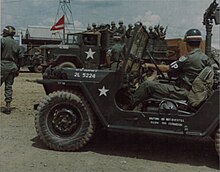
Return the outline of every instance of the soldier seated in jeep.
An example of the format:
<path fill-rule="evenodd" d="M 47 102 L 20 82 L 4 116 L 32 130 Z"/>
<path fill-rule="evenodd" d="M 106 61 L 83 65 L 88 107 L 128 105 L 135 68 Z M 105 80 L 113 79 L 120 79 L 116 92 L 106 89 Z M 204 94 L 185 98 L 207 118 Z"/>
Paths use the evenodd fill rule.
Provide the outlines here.
<path fill-rule="evenodd" d="M 201 32 L 197 29 L 191 29 L 186 32 L 185 38 L 187 49 L 189 53 L 185 56 L 180 57 L 179 60 L 175 61 L 169 65 L 158 65 L 158 68 L 163 72 L 177 72 L 179 76 L 179 80 L 177 85 L 166 84 L 155 81 L 151 81 L 145 80 L 135 92 L 132 99 L 132 107 L 135 107 L 134 110 L 141 110 L 142 105 L 141 103 L 144 99 L 152 97 L 153 98 L 159 98 L 157 99 L 168 98 L 178 100 L 187 100 L 190 91 L 192 87 L 192 84 L 195 79 L 206 66 L 210 66 L 208 60 L 208 56 L 201 52 L 199 48 L 202 39 Z M 151 68 L 155 68 L 155 64 L 145 64 L 146 67 Z M 206 89 L 211 89 L 213 85 L 211 85 Z M 204 100 L 199 100 L 202 101 Z"/>

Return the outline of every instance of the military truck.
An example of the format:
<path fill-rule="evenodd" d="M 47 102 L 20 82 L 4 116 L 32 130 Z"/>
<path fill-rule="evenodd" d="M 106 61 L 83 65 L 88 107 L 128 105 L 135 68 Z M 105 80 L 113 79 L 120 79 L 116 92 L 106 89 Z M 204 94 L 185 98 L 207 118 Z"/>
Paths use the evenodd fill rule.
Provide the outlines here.
<path fill-rule="evenodd" d="M 209 97 L 197 107 L 191 107 L 186 100 L 162 99 L 148 99 L 143 101 L 143 108 L 139 111 L 134 111 L 129 108 L 129 92 L 132 85 L 128 84 L 132 80 L 137 80 L 142 83 L 146 76 L 142 69 L 142 64 L 145 60 L 144 54 L 146 53 L 146 44 L 149 38 L 147 31 L 142 26 L 138 26 L 134 34 L 127 52 L 127 57 L 123 65 L 113 70 L 105 69 L 66 68 L 55 67 L 47 68 L 43 75 L 43 79 L 37 82 L 43 84 L 46 94 L 47 94 L 36 107 L 35 122 L 36 131 L 41 140 L 51 149 L 62 151 L 74 151 L 78 150 L 87 144 L 98 128 L 97 125 L 107 130 L 120 132 L 137 133 L 142 133 L 146 134 L 150 133 L 168 135 L 177 135 L 184 138 L 188 136 L 197 138 L 210 137 L 214 140 L 214 144 L 217 152 L 220 155 L 219 107 L 220 79 L 220 67 L 216 68 L 214 78 L 213 91 Z M 175 85 L 175 80 L 169 79 L 158 70 L 158 82 L 171 82 Z M 138 80 L 132 75 L 129 65 L 138 64 L 139 70 Z M 152 59 L 152 63 L 157 65 Z"/>
<path fill-rule="evenodd" d="M 114 44 L 113 39 L 113 33 L 107 29 L 101 29 L 94 32 L 92 31 L 86 31 L 78 33 L 71 33 L 67 34 L 67 38 L 65 44 L 53 45 L 42 45 L 40 48 L 42 53 L 38 56 L 35 56 L 35 61 L 42 61 L 42 65 L 44 69 L 43 72 L 49 65 L 56 66 L 65 67 L 82 68 L 97 69 L 106 62 L 106 51 Z M 184 43 L 180 44 L 178 39 L 168 39 L 170 40 L 165 39 L 165 34 L 162 39 L 155 36 L 153 39 L 150 35 L 150 32 L 147 32 L 149 36 L 149 39 L 147 43 L 146 48 L 151 54 L 154 58 L 157 63 L 164 63 L 168 64 L 172 61 L 178 59 L 180 56 L 180 52 L 184 47 Z M 130 38 L 125 40 L 126 48 L 130 42 Z M 142 25 L 140 22 L 138 25 Z"/>
<path fill-rule="evenodd" d="M 99 65 L 104 63 L 105 59 L 105 54 L 109 47 L 113 45 L 113 35 L 110 31 L 106 30 L 102 30 L 104 31 L 86 31 L 79 33 L 72 33 L 67 34 L 67 38 L 65 44 L 53 45 L 43 45 L 39 48 L 41 48 L 41 56 L 43 56 L 44 63 L 41 65 L 45 68 L 51 65 L 54 66 L 66 67 L 79 68 L 85 68 L 96 69 L 100 66 Z"/>

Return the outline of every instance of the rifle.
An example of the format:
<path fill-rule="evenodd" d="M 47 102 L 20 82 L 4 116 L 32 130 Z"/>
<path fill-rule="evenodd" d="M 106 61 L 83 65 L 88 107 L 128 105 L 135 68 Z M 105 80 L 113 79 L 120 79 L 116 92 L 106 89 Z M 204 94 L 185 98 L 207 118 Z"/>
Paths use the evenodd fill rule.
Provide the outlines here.
<path fill-rule="evenodd" d="M 218 4 L 216 1 L 217 0 L 213 0 L 213 1 L 210 5 L 206 10 L 203 17 L 203 25 L 207 26 L 206 27 L 206 36 L 205 51 L 206 55 L 210 57 L 211 55 L 211 42 L 212 32 L 213 22 L 213 18 L 215 21 L 215 25 L 220 24 L 220 9 L 218 6 L 217 8 Z"/>
<path fill-rule="evenodd" d="M 217 0 L 214 0 L 206 10 L 204 14 L 203 21 L 203 25 L 206 25 L 212 23 L 212 20 L 215 19 L 216 20 L 217 15 L 216 17 L 215 12 L 217 8 L 218 4 L 216 1 Z"/>

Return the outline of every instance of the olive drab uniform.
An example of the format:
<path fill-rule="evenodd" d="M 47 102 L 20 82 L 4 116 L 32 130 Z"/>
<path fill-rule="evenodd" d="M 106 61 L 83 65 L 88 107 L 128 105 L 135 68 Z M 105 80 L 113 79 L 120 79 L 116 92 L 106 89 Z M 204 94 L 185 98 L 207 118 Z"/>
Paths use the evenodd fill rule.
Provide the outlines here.
<path fill-rule="evenodd" d="M 6 36 L 6 37 L 1 38 L 1 86 L 4 82 L 5 84 L 5 101 L 6 103 L 10 103 L 12 100 L 12 94 L 13 92 L 12 87 L 14 80 L 14 78 L 19 69 L 19 58 L 23 57 L 22 56 L 22 53 L 20 48 L 16 41 L 10 36 Z"/>
<path fill-rule="evenodd" d="M 194 80 L 205 67 L 205 66 L 209 65 L 208 61 L 208 57 L 203 53 L 201 51 L 198 47 L 185 56 L 180 57 L 179 60 L 176 61 L 170 64 L 170 70 L 173 71 L 177 72 L 179 75 L 180 81 L 178 86 L 171 85 L 167 84 L 163 84 L 156 81 L 144 81 L 136 91 L 133 96 L 133 104 L 136 105 L 139 103 L 141 103 L 144 99 L 152 97 L 153 98 L 169 98 L 179 100 L 187 100 L 187 95 L 191 88 L 192 84 Z"/>
<path fill-rule="evenodd" d="M 113 69 L 113 70 L 117 69 L 118 66 L 120 62 L 124 60 L 125 45 L 120 43 L 121 42 L 117 42 L 107 51 L 107 55 L 111 57 L 111 69 Z"/>

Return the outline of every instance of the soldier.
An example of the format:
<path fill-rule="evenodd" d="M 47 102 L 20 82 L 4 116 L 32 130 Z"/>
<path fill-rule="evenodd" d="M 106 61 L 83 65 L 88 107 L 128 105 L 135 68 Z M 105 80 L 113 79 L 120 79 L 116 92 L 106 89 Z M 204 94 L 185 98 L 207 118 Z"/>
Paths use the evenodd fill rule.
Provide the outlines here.
<path fill-rule="evenodd" d="M 115 43 L 107 52 L 106 55 L 107 66 L 108 64 L 113 70 L 117 69 L 121 67 L 125 58 L 125 45 L 123 44 L 121 44 L 121 38 L 120 34 L 116 33 L 113 37 L 113 39 Z"/>
<path fill-rule="evenodd" d="M 105 24 L 103 23 L 102 22 L 98 28 L 99 31 L 102 30 L 106 29 L 105 28 Z"/>
<path fill-rule="evenodd" d="M 163 72 L 174 71 L 178 73 L 179 79 L 179 85 L 177 86 L 166 84 L 160 83 L 156 81 L 144 81 L 140 86 L 135 92 L 132 99 L 134 110 L 141 110 L 142 103 L 141 103 L 144 99 L 152 97 L 153 98 L 169 98 L 179 100 L 187 100 L 187 95 L 192 86 L 192 83 L 194 80 L 205 67 L 210 65 L 208 61 L 208 57 L 203 53 L 199 47 L 202 39 L 201 32 L 197 29 L 191 29 L 186 32 L 185 39 L 187 47 L 188 54 L 179 58 L 179 60 L 175 61 L 169 65 L 158 65 L 159 69 Z M 145 64 L 146 67 L 151 68 L 155 68 L 155 64 Z"/>
<path fill-rule="evenodd" d="M 125 35 L 126 31 L 126 27 L 123 25 L 123 21 L 121 19 L 118 24 L 119 24 L 119 26 L 117 30 L 117 33 L 120 33 L 121 35 Z"/>
<path fill-rule="evenodd" d="M 143 25 L 142 22 L 138 21 L 134 24 L 134 28 L 138 26 L 142 26 Z"/>
<path fill-rule="evenodd" d="M 87 30 L 88 31 L 92 31 L 92 30 L 89 24 L 88 23 Z"/>
<path fill-rule="evenodd" d="M 4 113 L 9 114 L 11 113 L 11 109 L 12 95 L 13 91 L 12 88 L 14 81 L 14 79 L 17 75 L 18 77 L 21 62 L 22 54 L 21 49 L 17 43 L 13 38 L 16 32 L 15 28 L 12 26 L 6 26 L 3 30 L 3 38 L 1 38 L 1 87 L 4 82 L 5 86 L 5 97 L 6 107 L 3 111 Z"/>
<path fill-rule="evenodd" d="M 110 25 L 108 24 L 106 24 L 105 27 L 106 30 L 110 31 Z"/>
<path fill-rule="evenodd" d="M 112 20 L 111 25 L 110 31 L 114 34 L 117 30 L 117 29 L 116 25 L 114 21 L 113 22 Z"/>
<path fill-rule="evenodd" d="M 93 26 L 92 31 L 95 32 L 98 30 L 96 23 L 92 23 L 92 28 Z"/>
<path fill-rule="evenodd" d="M 149 26 L 148 30 L 149 28 L 149 35 L 150 39 L 154 39 L 155 35 L 155 33 L 153 31 L 153 27 L 151 26 Z"/>
<path fill-rule="evenodd" d="M 159 31 L 159 25 L 155 25 L 154 28 L 154 32 L 155 38 L 160 38 Z"/>
<path fill-rule="evenodd" d="M 133 35 L 134 29 L 133 30 L 133 26 L 134 25 L 130 24 L 129 23 L 128 28 L 125 34 L 126 38 L 126 46 L 129 46 L 131 39 Z"/>
<path fill-rule="evenodd" d="M 131 36 L 132 38 L 133 30 L 133 26 L 134 25 L 130 24 L 129 23 L 128 28 L 126 32 L 126 37 L 128 40 Z"/>
<path fill-rule="evenodd" d="M 160 25 L 159 30 L 160 39 L 165 39 L 166 34 L 165 33 L 164 28 L 165 27 L 161 26 Z"/>
<path fill-rule="evenodd" d="M 116 32 L 120 34 L 121 36 L 121 43 L 124 43 L 125 41 L 126 28 L 123 24 L 123 22 L 121 19 L 118 24 L 119 24 L 119 26 Z"/>

